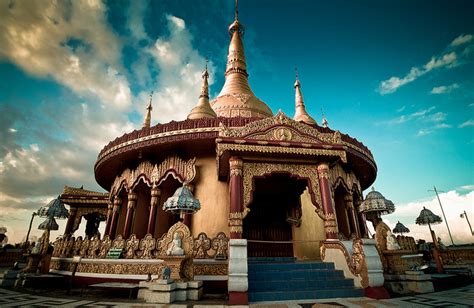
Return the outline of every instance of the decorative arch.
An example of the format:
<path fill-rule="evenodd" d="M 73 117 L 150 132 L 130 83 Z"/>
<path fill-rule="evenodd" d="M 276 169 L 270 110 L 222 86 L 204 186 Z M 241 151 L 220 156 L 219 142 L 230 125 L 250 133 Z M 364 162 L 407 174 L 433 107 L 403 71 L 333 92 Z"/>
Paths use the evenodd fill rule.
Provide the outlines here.
<path fill-rule="evenodd" d="M 112 197 L 118 193 L 123 187 L 128 191 L 133 190 L 141 179 L 142 181 L 151 188 L 154 184 L 158 186 L 167 179 L 167 177 L 171 175 L 181 183 L 191 183 L 194 179 L 196 175 L 195 158 L 190 159 L 186 161 L 175 155 L 166 157 L 160 164 L 153 164 L 148 161 L 143 161 L 134 169 L 126 168 L 120 175 L 115 178 L 110 191 L 110 197 Z"/>
<path fill-rule="evenodd" d="M 351 192 L 356 185 L 359 192 L 361 190 L 360 182 L 353 171 L 347 172 L 343 169 L 340 163 L 338 163 L 329 170 L 329 175 L 332 191 L 334 192 L 338 185 L 343 184 L 347 192 Z"/>
<path fill-rule="evenodd" d="M 349 192 L 350 194 L 351 190 L 350 188 L 343 177 L 338 176 L 334 183 L 332 184 L 332 188 L 333 194 L 335 190 L 340 186 L 344 189 L 345 189 L 348 194 Z"/>
<path fill-rule="evenodd" d="M 243 167 L 243 172 L 244 218 L 249 211 L 248 207 L 253 198 L 253 192 L 255 188 L 255 178 L 263 178 L 272 174 L 273 173 L 286 173 L 290 175 L 290 177 L 306 180 L 308 189 L 312 202 L 316 209 L 316 212 L 321 219 L 326 220 L 321 205 L 322 203 L 320 193 L 317 170 L 316 166 L 309 165 L 305 165 L 277 163 L 262 163 L 244 162 Z"/>

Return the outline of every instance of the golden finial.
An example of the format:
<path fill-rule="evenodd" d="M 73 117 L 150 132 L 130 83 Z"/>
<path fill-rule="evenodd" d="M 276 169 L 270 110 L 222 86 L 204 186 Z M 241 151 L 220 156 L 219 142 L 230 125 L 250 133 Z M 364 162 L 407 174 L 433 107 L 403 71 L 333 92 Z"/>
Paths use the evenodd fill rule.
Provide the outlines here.
<path fill-rule="evenodd" d="M 150 98 L 149 103 L 146 109 L 147 109 L 147 112 L 144 120 L 143 127 L 144 128 L 150 128 L 151 123 L 151 119 L 152 103 L 152 99 L 154 91 L 151 91 L 150 95 L 149 96 Z"/>
<path fill-rule="evenodd" d="M 296 80 L 294 84 L 295 92 L 295 114 L 293 118 L 293 120 L 306 123 L 312 125 L 313 125 L 317 124 L 315 120 L 307 113 L 303 99 L 303 97 L 301 91 L 301 87 L 300 83 L 297 69 L 295 67 L 296 76 Z"/>
<path fill-rule="evenodd" d="M 209 101 L 209 94 L 208 79 L 209 75 L 208 70 L 208 60 L 206 57 L 206 62 L 205 69 L 202 74 L 203 81 L 201 88 L 201 92 L 198 103 L 190 112 L 187 117 L 189 119 L 212 118 L 218 117 L 214 111 L 211 107 Z"/>
<path fill-rule="evenodd" d="M 321 108 L 322 118 L 322 126 L 324 127 L 328 127 L 328 122 L 326 118 L 324 113 L 323 108 Z"/>
<path fill-rule="evenodd" d="M 238 20 L 238 0 L 235 0 L 235 20 Z"/>

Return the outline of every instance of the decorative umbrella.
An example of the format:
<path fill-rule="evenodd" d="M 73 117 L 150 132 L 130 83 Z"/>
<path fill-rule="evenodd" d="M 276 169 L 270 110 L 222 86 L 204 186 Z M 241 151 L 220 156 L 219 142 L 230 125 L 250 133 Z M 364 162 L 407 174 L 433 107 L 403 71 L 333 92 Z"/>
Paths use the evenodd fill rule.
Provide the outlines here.
<path fill-rule="evenodd" d="M 394 229 L 393 228 L 393 233 L 401 233 L 399 234 L 403 235 L 403 233 L 408 233 L 411 231 L 408 228 L 398 221 Z"/>
<path fill-rule="evenodd" d="M 68 218 L 69 214 L 68 210 L 65 207 L 59 196 L 57 198 L 52 200 L 45 206 L 40 207 L 40 208 L 37 212 L 37 214 L 41 217 L 45 217 L 64 218 Z"/>
<path fill-rule="evenodd" d="M 190 190 L 185 186 L 181 186 L 183 187 L 178 188 L 175 192 L 171 197 L 167 199 L 163 205 L 163 210 L 170 212 L 174 214 L 180 214 L 181 217 L 185 214 L 192 214 L 196 212 L 200 209 L 200 201 L 195 198 Z"/>
<path fill-rule="evenodd" d="M 442 222 L 442 220 L 440 216 L 436 215 L 432 212 L 424 207 L 423 208 L 418 217 L 416 219 L 416 224 L 421 225 L 427 225 L 429 226 L 430 234 L 431 234 L 434 246 L 434 253 L 433 253 L 437 268 L 437 273 L 442 273 L 443 271 L 443 266 L 441 258 L 439 253 L 438 248 L 436 237 L 434 232 L 431 228 L 431 224 L 438 224 Z"/>
<path fill-rule="evenodd" d="M 377 191 L 372 187 L 372 191 L 368 193 L 365 199 L 361 204 L 358 211 L 365 213 L 367 219 L 373 223 L 375 228 L 378 223 L 380 219 L 381 215 L 384 215 L 392 213 L 395 211 L 395 207 L 392 201 L 385 198 L 381 193 Z"/>
<path fill-rule="evenodd" d="M 430 233 L 432 233 L 431 224 L 438 224 L 442 222 L 442 220 L 440 216 L 436 215 L 428 209 L 427 210 L 424 206 L 423 209 L 420 213 L 418 217 L 416 219 L 416 224 L 421 225 L 428 225 L 430 230 Z"/>
<path fill-rule="evenodd" d="M 38 216 L 42 217 L 46 217 L 46 220 L 39 225 L 37 229 L 44 230 L 42 238 L 42 246 L 41 253 L 42 255 L 46 254 L 49 244 L 49 240 L 50 230 L 57 230 L 60 228 L 56 222 L 55 218 L 66 218 L 69 216 L 69 212 L 65 207 L 59 196 L 57 198 L 50 201 L 46 206 L 42 206 L 37 212 Z"/>

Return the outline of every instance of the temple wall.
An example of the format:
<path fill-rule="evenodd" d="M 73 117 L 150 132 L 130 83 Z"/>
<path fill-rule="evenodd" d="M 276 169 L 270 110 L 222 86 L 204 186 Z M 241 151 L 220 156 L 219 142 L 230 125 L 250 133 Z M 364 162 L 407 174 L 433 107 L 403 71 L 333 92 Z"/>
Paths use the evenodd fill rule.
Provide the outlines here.
<path fill-rule="evenodd" d="M 293 227 L 293 239 L 297 241 L 300 240 L 309 240 L 314 242 L 306 243 L 300 243 L 296 242 L 294 245 L 294 253 L 296 258 L 303 259 L 320 259 L 319 242 L 326 239 L 325 237 L 324 222 L 315 211 L 315 207 L 312 202 L 307 189 L 306 189 L 301 196 L 302 218 L 301 227 Z"/>
<path fill-rule="evenodd" d="M 229 197 L 228 182 L 218 182 L 215 156 L 196 159 L 196 163 L 198 178 L 195 184 L 194 195 L 201 203 L 201 209 L 195 214 L 192 217 L 191 233 L 196 237 L 201 232 L 205 232 L 209 237 L 213 237 L 219 232 L 225 232 L 228 237 L 229 235 L 228 219 L 229 213 L 229 206 L 230 202 Z"/>

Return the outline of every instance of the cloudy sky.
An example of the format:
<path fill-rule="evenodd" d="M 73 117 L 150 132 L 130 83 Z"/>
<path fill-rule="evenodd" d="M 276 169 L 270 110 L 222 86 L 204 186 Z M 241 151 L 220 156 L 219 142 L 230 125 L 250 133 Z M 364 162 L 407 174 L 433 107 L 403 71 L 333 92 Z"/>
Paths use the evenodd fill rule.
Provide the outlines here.
<path fill-rule="evenodd" d="M 439 206 L 431 189 L 434 185 L 445 192 L 440 195 L 456 242 L 473 242 L 467 223 L 458 216 L 465 209 L 473 223 L 474 187 L 474 1 L 310 1 L 240 0 L 240 20 L 247 27 L 244 39 L 251 84 L 255 93 L 276 112 L 280 109 L 293 116 L 294 94 L 294 66 L 298 67 L 302 88 L 308 111 L 320 122 L 322 108 L 332 128 L 347 133 L 366 144 L 373 151 L 379 170 L 374 187 L 396 204 L 397 212 L 386 218 L 391 227 L 399 220 L 408 226 L 416 236 L 428 237 L 427 228 L 414 225 L 415 217 L 424 205 L 441 216 Z M 228 41 L 227 27 L 233 18 L 233 0 L 171 1 L 18 1 L 0 0 L 0 225 L 7 225 L 10 240 L 14 242 L 24 237 L 31 213 L 61 192 L 64 185 L 100 190 L 94 180 L 93 166 L 99 150 L 112 139 L 141 126 L 149 92 L 154 91 L 153 124 L 183 119 L 197 101 L 200 89 L 200 74 L 208 57 L 211 77 L 211 92 L 214 97 L 222 87 Z M 434 227 L 445 243 L 449 243 L 445 224 Z"/>

